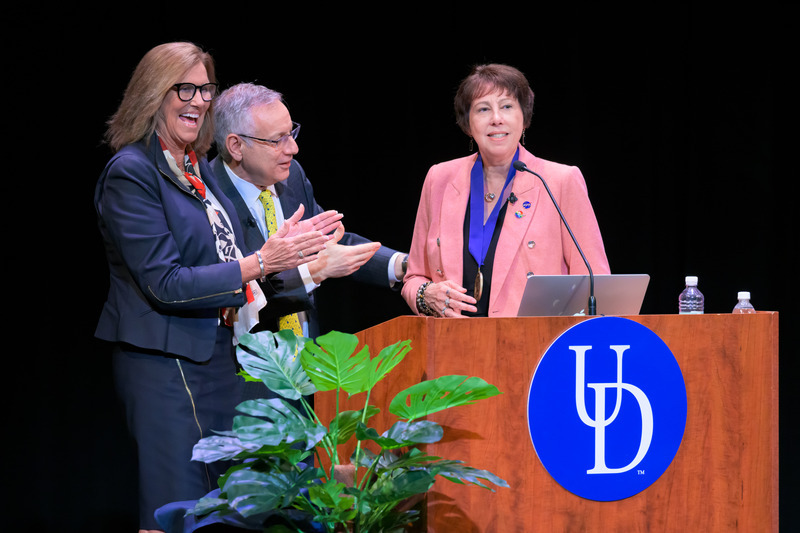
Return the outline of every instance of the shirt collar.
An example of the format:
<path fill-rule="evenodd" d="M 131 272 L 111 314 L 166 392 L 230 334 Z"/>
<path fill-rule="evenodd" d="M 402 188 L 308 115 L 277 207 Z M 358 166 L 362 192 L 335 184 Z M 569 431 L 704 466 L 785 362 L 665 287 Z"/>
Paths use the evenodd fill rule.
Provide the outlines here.
<path fill-rule="evenodd" d="M 242 197 L 246 205 L 250 206 L 256 204 L 260 204 L 259 197 L 262 191 L 262 190 L 250 182 L 243 179 L 236 175 L 224 161 L 224 167 L 234 186 Z M 273 197 L 277 197 L 275 186 L 271 185 L 267 189 L 272 193 Z"/>

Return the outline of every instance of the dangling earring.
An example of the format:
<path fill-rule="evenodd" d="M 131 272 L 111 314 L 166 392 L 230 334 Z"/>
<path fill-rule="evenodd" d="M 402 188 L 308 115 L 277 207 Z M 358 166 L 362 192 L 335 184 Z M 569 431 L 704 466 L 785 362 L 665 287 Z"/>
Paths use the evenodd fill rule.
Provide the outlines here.
<path fill-rule="evenodd" d="M 473 139 L 474 138 L 470 137 L 469 148 L 469 152 L 472 152 L 473 150 Z"/>
<path fill-rule="evenodd" d="M 522 145 L 525 146 L 525 131 L 527 130 L 523 130 L 522 135 Z"/>

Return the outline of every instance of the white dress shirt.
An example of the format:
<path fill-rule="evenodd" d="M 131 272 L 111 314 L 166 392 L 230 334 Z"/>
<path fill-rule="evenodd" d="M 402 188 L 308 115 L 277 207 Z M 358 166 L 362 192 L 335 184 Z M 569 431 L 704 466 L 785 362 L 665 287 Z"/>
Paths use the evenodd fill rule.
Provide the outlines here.
<path fill-rule="evenodd" d="M 259 197 L 262 191 L 253 184 L 239 177 L 225 163 L 225 168 L 234 186 L 240 194 L 253 217 L 265 240 L 268 238 L 264 208 Z M 312 280 L 307 264 L 303 264 L 297 267 L 308 294 L 319 286 Z M 281 227 L 285 220 L 281 205 L 273 185 L 267 188 L 273 194 L 277 227 Z M 297 313 L 304 334 L 307 338 L 309 334 L 307 314 L 303 311 Z"/>

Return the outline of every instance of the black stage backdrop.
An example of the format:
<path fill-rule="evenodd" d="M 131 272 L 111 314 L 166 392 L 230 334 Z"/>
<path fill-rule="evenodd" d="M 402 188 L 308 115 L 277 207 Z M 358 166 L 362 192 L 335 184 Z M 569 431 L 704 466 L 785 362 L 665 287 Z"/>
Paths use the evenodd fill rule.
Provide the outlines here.
<path fill-rule="evenodd" d="M 730 313 L 739 290 L 750 290 L 755 308 L 781 312 L 781 453 L 782 525 L 789 528 L 798 521 L 791 510 L 797 467 L 795 327 L 796 173 L 791 161 L 795 150 L 795 99 L 789 79 L 796 66 L 796 42 L 788 13 L 766 10 L 704 12 L 672 5 L 645 13 L 483 6 L 440 15 L 403 5 L 368 10 L 343 7 L 325 15 L 312 8 L 284 9 L 219 4 L 213 11 L 190 5 L 176 13 L 153 7 L 146 15 L 42 11 L 5 17 L 3 35 L 5 108 L 11 112 L 3 132 L 12 172 L 6 178 L 15 212 L 6 243 L 21 233 L 22 251 L 4 252 L 15 273 L 6 280 L 23 329 L 6 320 L 7 337 L 23 337 L 8 355 L 6 412 L 13 414 L 2 429 L 12 474 L 5 478 L 4 531 L 129 532 L 135 530 L 136 479 L 131 446 L 112 388 L 107 348 L 92 338 L 107 286 L 107 271 L 92 207 L 93 186 L 110 154 L 101 143 L 105 120 L 114 112 L 134 66 L 149 48 L 165 41 L 192 40 L 213 53 L 223 88 L 241 81 L 257 82 L 283 92 L 294 119 L 302 124 L 298 159 L 306 169 L 322 206 L 343 211 L 348 229 L 403 251 L 409 247 L 421 185 L 430 164 L 468 154 L 468 139 L 456 128 L 451 104 L 456 86 L 474 63 L 505 62 L 525 71 L 536 94 L 535 112 L 525 146 L 540 157 L 579 166 L 584 173 L 614 273 L 648 273 L 652 277 L 642 313 L 675 313 L 684 275 L 698 275 L 709 313 Z M 325 328 L 354 332 L 409 312 L 398 294 L 330 280 L 319 292 Z"/>

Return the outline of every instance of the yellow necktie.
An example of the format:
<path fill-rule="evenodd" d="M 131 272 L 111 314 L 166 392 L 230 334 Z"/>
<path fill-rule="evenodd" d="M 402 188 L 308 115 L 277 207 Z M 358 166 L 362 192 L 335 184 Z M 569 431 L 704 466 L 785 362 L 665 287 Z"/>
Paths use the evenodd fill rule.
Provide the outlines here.
<path fill-rule="evenodd" d="M 260 194 L 259 199 L 264 207 L 266 224 L 267 224 L 268 236 L 273 235 L 277 230 L 277 221 L 274 203 L 271 192 L 267 190 Z M 297 336 L 304 336 L 297 313 L 293 313 L 279 318 L 279 330 L 287 329 L 292 330 Z"/>

